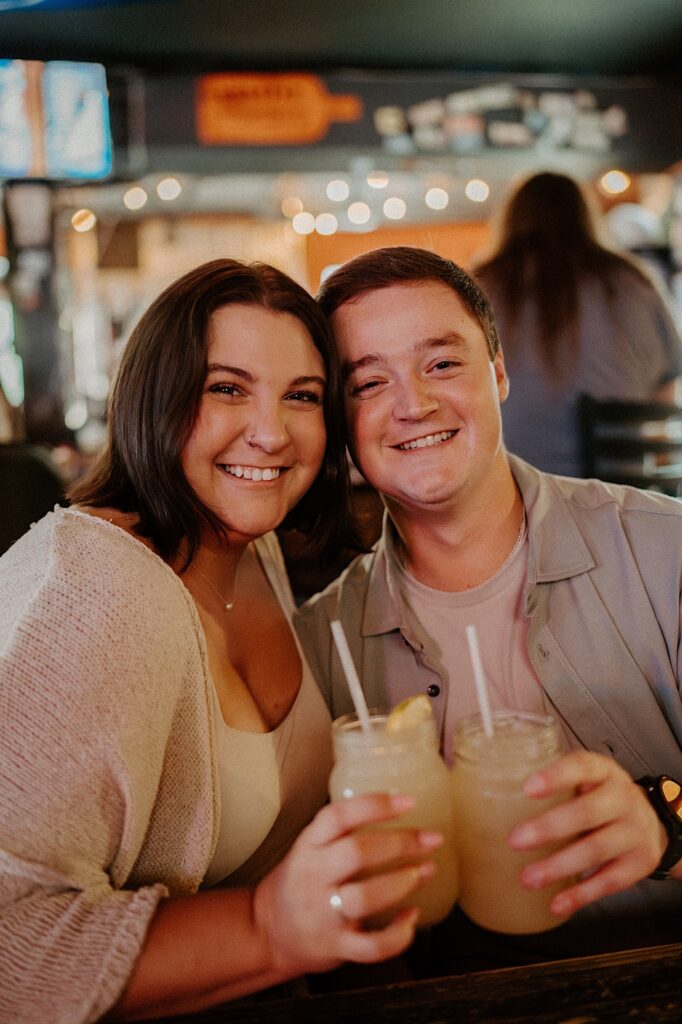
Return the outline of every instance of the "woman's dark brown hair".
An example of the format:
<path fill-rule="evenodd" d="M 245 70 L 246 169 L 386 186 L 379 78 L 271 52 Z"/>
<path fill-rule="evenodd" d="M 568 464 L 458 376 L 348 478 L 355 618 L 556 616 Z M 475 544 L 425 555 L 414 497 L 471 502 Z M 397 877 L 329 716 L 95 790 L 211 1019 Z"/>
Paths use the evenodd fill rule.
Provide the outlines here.
<path fill-rule="evenodd" d="M 581 284 L 590 278 L 598 282 L 610 299 L 615 293 L 614 277 L 623 271 L 645 278 L 634 263 L 603 246 L 598 239 L 597 222 L 590 203 L 579 184 L 566 175 L 544 172 L 530 177 L 512 193 L 502 212 L 498 228 L 498 238 L 493 255 L 476 269 L 476 276 L 483 287 L 495 292 L 506 315 L 508 332 L 503 339 L 505 349 L 512 353 L 516 344 L 524 339 L 516 338 L 514 330 L 525 301 L 529 300 L 537 311 L 538 323 L 537 340 L 540 358 L 550 380 L 559 383 L 577 363 L 579 299 Z M 562 333 L 568 337 L 570 349 L 560 348 L 556 341 Z"/>
<path fill-rule="evenodd" d="M 231 259 L 219 259 L 198 267 L 171 284 L 142 315 L 124 350 L 109 400 L 108 441 L 89 475 L 70 490 L 70 501 L 100 507 L 112 506 L 139 515 L 138 534 L 149 538 L 162 558 L 172 561 L 182 548 L 184 570 L 191 562 L 199 545 L 202 526 L 209 525 L 219 537 L 225 537 L 225 527 L 210 509 L 202 503 L 187 482 L 180 459 L 198 412 L 207 373 L 207 339 L 211 315 L 221 307 L 234 303 L 258 305 L 271 311 L 292 314 L 305 326 L 324 361 L 327 377 L 324 406 L 327 443 L 324 463 L 310 489 L 289 514 L 283 525 L 310 535 L 323 560 L 332 560 L 343 548 L 356 546 L 351 522 L 348 474 L 337 356 L 322 312 L 307 291 L 281 271 L 262 263 L 245 264 Z"/>

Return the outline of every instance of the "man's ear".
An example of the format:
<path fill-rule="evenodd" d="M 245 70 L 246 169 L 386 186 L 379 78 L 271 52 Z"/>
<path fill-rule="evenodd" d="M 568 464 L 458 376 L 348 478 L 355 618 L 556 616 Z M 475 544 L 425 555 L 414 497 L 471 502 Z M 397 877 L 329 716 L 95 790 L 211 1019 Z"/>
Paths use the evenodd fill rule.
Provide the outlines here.
<path fill-rule="evenodd" d="M 499 349 L 493 361 L 493 366 L 499 399 L 501 403 L 505 401 L 509 393 L 509 381 L 504 362 L 504 357 L 501 349 Z"/>

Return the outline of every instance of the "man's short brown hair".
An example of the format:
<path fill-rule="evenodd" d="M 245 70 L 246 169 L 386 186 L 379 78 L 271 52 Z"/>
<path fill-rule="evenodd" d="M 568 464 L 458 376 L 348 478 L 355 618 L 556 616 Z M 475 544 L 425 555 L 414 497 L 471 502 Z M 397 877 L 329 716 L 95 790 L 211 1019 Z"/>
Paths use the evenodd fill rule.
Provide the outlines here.
<path fill-rule="evenodd" d="M 498 354 L 500 343 L 490 303 L 475 281 L 460 267 L 451 261 L 425 249 L 405 246 L 397 246 L 376 249 L 360 255 L 338 268 L 323 282 L 317 297 L 323 311 L 328 318 L 341 306 L 356 299 L 366 293 L 396 285 L 434 281 L 442 283 L 458 296 L 467 310 L 480 326 L 486 339 L 491 360 Z"/>

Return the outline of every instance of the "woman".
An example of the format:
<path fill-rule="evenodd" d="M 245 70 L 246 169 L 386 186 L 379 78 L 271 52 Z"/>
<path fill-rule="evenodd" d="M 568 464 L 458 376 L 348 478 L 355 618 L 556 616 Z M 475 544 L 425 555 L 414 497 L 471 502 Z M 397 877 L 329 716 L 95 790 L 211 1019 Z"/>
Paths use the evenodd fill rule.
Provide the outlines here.
<path fill-rule="evenodd" d="M 354 875 L 433 848 L 439 837 L 402 830 L 354 836 L 353 829 L 397 817 L 410 801 L 376 795 L 326 807 L 305 827 L 324 801 L 329 762 L 329 718 L 289 626 L 292 603 L 273 529 L 283 521 L 312 531 L 333 551 L 346 529 L 346 478 L 336 395 L 337 370 L 322 316 L 305 290 L 271 267 L 218 259 L 188 274 L 169 287 L 143 316 L 126 347 L 111 395 L 109 441 L 90 478 L 72 490 L 73 508 L 50 513 L 0 559 L 0 589 L 9 596 L 0 613 L 0 1019 L 15 1022 L 121 1020 L 186 1013 L 352 959 L 371 962 L 399 953 L 414 936 L 415 912 L 401 913 L 383 932 L 362 932 L 356 920 L 411 893 L 433 869 L 408 867 L 357 883 Z"/>
<path fill-rule="evenodd" d="M 631 261 L 603 247 L 597 239 L 596 221 L 578 184 L 564 175 L 543 172 L 528 179 L 510 197 L 502 213 L 498 240 L 492 255 L 475 273 L 490 298 L 503 347 L 511 388 L 502 411 L 506 447 L 543 470 L 573 476 L 583 474 L 579 403 L 582 393 L 597 399 L 676 401 L 676 379 L 682 372 L 682 342 L 669 311 L 650 279 Z"/>

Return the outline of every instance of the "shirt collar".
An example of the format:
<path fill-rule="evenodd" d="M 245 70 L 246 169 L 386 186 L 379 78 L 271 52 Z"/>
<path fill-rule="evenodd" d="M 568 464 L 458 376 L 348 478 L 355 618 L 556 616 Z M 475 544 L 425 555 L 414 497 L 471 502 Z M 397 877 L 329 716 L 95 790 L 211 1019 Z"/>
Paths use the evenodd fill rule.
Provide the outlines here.
<path fill-rule="evenodd" d="M 590 570 L 596 564 L 577 526 L 566 499 L 561 492 L 558 479 L 549 474 L 543 473 L 517 457 L 508 455 L 512 473 L 520 490 L 527 516 L 529 537 L 529 559 L 528 578 L 530 583 L 550 582 L 570 578 Z"/>
<path fill-rule="evenodd" d="M 529 555 L 527 582 L 528 590 L 536 584 L 570 578 L 590 570 L 595 563 L 576 525 L 566 500 L 552 476 L 541 472 L 517 457 L 509 455 L 509 463 L 523 500 L 528 523 Z M 388 512 L 384 511 L 381 537 L 377 542 L 370 572 L 367 594 L 361 629 L 363 636 L 379 635 L 397 630 L 409 635 L 408 639 L 417 646 L 423 647 L 421 625 L 400 600 L 396 569 L 397 559 L 395 536 Z"/>

